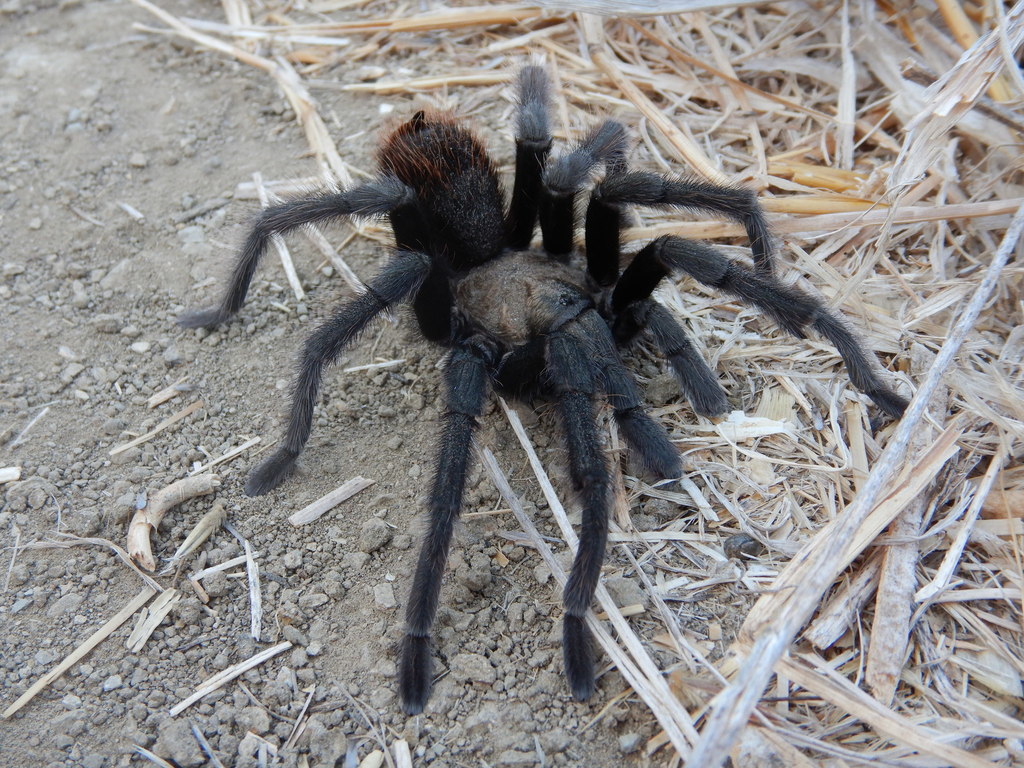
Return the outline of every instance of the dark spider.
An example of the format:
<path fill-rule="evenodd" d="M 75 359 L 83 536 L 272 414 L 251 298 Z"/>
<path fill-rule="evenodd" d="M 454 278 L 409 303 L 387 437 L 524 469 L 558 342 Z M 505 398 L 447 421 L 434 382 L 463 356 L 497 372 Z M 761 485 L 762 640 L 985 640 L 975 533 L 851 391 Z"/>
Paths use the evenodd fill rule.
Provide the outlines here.
<path fill-rule="evenodd" d="M 490 385 L 504 394 L 553 398 L 564 428 L 571 478 L 584 507 L 579 547 L 564 594 L 564 665 L 573 696 L 586 700 L 596 687 L 593 641 L 585 622 L 605 555 L 610 497 L 610 475 L 595 420 L 595 398 L 603 391 L 627 444 L 648 472 L 667 479 L 682 476 L 679 454 L 662 427 L 646 414 L 641 395 L 615 349 L 647 331 L 670 363 L 696 413 L 712 418 L 728 410 L 725 392 L 672 315 L 650 297 L 658 282 L 678 271 L 757 306 L 795 337 L 812 328 L 835 344 L 853 380 L 887 415 L 898 419 L 908 403 L 878 378 L 873 363 L 842 319 L 814 297 L 775 279 L 770 234 L 753 192 L 630 170 L 625 161 L 627 138 L 622 124 L 604 121 L 575 148 L 549 164 L 548 77 L 542 67 L 528 66 L 519 73 L 515 179 L 508 208 L 494 167 L 479 139 L 449 115 L 419 112 L 384 138 L 378 154 L 380 172 L 375 180 L 342 192 L 327 191 L 265 209 L 255 220 L 219 307 L 186 314 L 178 321 L 185 327 L 211 327 L 230 319 L 242 305 L 255 270 L 273 235 L 347 216 L 388 216 L 398 249 L 365 292 L 339 307 L 307 340 L 298 367 L 289 422 L 282 446 L 253 470 L 244 489 L 248 495 L 264 495 L 288 477 L 309 437 L 323 371 L 373 318 L 396 303 L 411 300 L 422 336 L 452 349 L 444 370 L 447 404 L 429 504 L 430 517 L 408 603 L 399 677 L 403 709 L 411 715 L 423 711 L 432 685 L 430 635 L 455 522 L 460 510 L 473 433 Z M 645 245 L 622 270 L 619 236 L 626 204 L 682 207 L 722 214 L 743 224 L 751 244 L 754 268 L 731 261 L 710 246 L 667 235 Z M 576 197 L 602 166 L 606 175 L 592 188 L 586 213 L 584 253 L 574 250 Z M 544 248 L 530 248 L 538 216 Z"/>

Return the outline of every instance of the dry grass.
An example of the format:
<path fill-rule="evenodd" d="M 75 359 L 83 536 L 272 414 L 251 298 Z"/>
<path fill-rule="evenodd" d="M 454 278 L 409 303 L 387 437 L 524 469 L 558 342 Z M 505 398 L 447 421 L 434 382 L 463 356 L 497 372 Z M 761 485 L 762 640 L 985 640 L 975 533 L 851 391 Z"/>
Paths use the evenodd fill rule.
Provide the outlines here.
<path fill-rule="evenodd" d="M 601 632 L 610 657 L 664 728 L 646 747 L 667 764 L 714 765 L 730 754 L 735 765 L 889 764 L 970 766 L 1024 764 L 1021 516 L 1022 356 L 1019 237 L 1022 202 L 1020 114 L 1023 84 L 1013 60 L 1024 39 L 1024 3 L 1010 8 L 989 0 L 923 2 L 700 3 L 706 11 L 632 18 L 587 15 L 568 3 L 443 8 L 422 14 L 398 13 L 391 3 L 345 0 L 274 4 L 224 0 L 225 20 L 186 21 L 138 0 L 172 33 L 261 69 L 279 83 L 326 178 L 341 185 L 372 168 L 350 168 L 342 158 L 311 95 L 318 87 L 396 95 L 448 89 L 481 102 L 506 99 L 509 74 L 530 56 L 543 56 L 560 81 L 554 111 L 559 136 L 573 138 L 599 113 L 618 116 L 637 129 L 636 164 L 663 171 L 687 168 L 705 178 L 757 188 L 778 234 L 786 274 L 802 277 L 854 319 L 904 392 L 918 394 L 902 423 L 872 430 L 865 398 L 851 388 L 837 356 L 826 343 L 782 337 L 752 311 L 686 281 L 662 289 L 659 296 L 694 332 L 730 394 L 743 397 L 747 412 L 721 425 L 695 417 L 684 402 L 655 410 L 691 463 L 685 495 L 624 477 L 621 495 L 632 508 L 658 498 L 680 503 L 680 517 L 659 531 L 638 533 L 619 515 L 609 567 L 640 576 L 656 609 L 627 621 L 609 600 Z M 728 647 L 679 623 L 680 608 L 713 587 L 751 598 L 749 613 Z M 743 245 L 735 224 L 681 221 L 674 215 L 644 211 L 632 239 L 670 232 Z M 740 563 L 724 556 L 721 542 L 740 531 L 763 543 L 764 553 Z M 362 62 L 381 71 L 371 83 L 338 83 L 331 70 L 340 62 Z M 657 667 L 652 650 L 677 661 Z M 589 4 L 605 13 L 617 5 L 609 1 Z M 369 225 L 359 235 L 380 238 Z"/>

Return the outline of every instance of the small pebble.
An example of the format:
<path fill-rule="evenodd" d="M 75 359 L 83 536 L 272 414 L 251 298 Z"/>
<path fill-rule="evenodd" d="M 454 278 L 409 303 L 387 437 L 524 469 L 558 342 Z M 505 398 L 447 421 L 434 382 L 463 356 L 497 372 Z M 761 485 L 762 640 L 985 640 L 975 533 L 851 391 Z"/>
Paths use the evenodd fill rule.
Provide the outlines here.
<path fill-rule="evenodd" d="M 487 684 L 495 683 L 497 676 L 496 670 L 485 656 L 473 653 L 460 653 L 451 659 L 450 666 L 452 674 L 456 680 L 476 682 Z"/>
<path fill-rule="evenodd" d="M 322 593 L 311 593 L 302 595 L 298 601 L 299 607 L 305 609 L 317 608 L 327 603 L 329 599 L 327 595 Z"/>
<path fill-rule="evenodd" d="M 364 522 L 361 528 L 359 543 L 359 548 L 362 552 L 369 553 L 376 551 L 390 542 L 393 536 L 393 530 L 382 519 L 375 517 L 371 517 Z"/>
<path fill-rule="evenodd" d="M 122 679 L 120 675 L 113 675 L 104 680 L 102 685 L 102 689 L 105 693 L 122 687 L 123 683 Z"/>
<path fill-rule="evenodd" d="M 642 739 L 641 735 L 635 732 L 632 732 L 621 735 L 618 740 L 620 753 L 627 754 L 631 754 L 635 752 L 639 749 Z"/>
<path fill-rule="evenodd" d="M 394 592 L 393 586 L 389 583 L 380 583 L 373 587 L 374 599 L 377 606 L 382 609 L 386 610 L 390 610 L 396 607 L 397 603 Z"/>

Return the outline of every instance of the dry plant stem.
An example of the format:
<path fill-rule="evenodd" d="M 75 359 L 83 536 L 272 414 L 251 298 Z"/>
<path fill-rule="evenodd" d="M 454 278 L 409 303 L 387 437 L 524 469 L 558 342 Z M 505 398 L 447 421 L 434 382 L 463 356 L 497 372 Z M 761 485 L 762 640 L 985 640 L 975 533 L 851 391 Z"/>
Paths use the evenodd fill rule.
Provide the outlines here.
<path fill-rule="evenodd" d="M 221 527 L 227 515 L 227 511 L 220 501 L 214 503 L 213 508 L 203 516 L 186 537 L 170 559 L 170 563 L 167 570 L 175 563 L 199 548 L 209 537 Z"/>
<path fill-rule="evenodd" d="M 31 686 L 28 690 L 3 712 L 2 717 L 6 719 L 18 711 L 41 691 L 64 674 L 72 666 L 87 655 L 95 647 L 125 622 L 155 594 L 155 590 L 147 586 L 120 611 L 109 620 L 55 667 Z"/>
<path fill-rule="evenodd" d="M 182 479 L 151 495 L 146 506 L 136 512 L 129 526 L 127 540 L 128 556 L 147 570 L 155 570 L 156 562 L 152 552 L 150 534 L 157 529 L 163 517 L 169 509 L 192 498 L 211 493 L 220 485 L 219 475 L 206 474 Z"/>
<path fill-rule="evenodd" d="M 203 407 L 204 403 L 202 400 L 196 400 L 188 406 L 160 422 L 159 424 L 150 431 L 124 444 L 117 446 L 109 451 L 109 456 L 114 456 L 148 441 L 165 429 L 169 427 Z"/>
<path fill-rule="evenodd" d="M 195 723 L 190 720 L 190 727 L 193 734 L 203 751 L 209 760 L 212 768 L 224 768 L 224 764 L 220 761 L 206 737 Z"/>
<path fill-rule="evenodd" d="M 981 282 L 934 361 L 907 410 L 860 492 L 839 520 L 835 531 L 826 539 L 817 538 L 817 546 L 810 554 L 817 566 L 809 569 L 805 578 L 795 585 L 788 600 L 778 608 L 775 620 L 762 628 L 732 684 L 716 697 L 707 724 L 686 764 L 688 768 L 719 765 L 748 719 L 773 673 L 775 665 L 787 650 L 799 629 L 805 624 L 824 592 L 837 576 L 835 566 L 845 545 L 851 541 L 896 471 L 933 395 L 996 285 L 1000 276 L 1024 229 L 1024 204 L 1015 215 Z"/>
<path fill-rule="evenodd" d="M 979 37 L 977 32 L 963 9 L 959 0 L 935 0 L 939 9 L 956 40 L 964 49 L 968 49 L 976 43 Z M 1006 86 L 997 75 L 989 85 L 989 94 L 997 101 L 1005 101 L 1011 99 L 1011 94 Z"/>
<path fill-rule="evenodd" d="M 394 757 L 396 768 L 413 768 L 413 763 L 409 743 L 404 739 L 400 739 L 393 744 Z"/>
<path fill-rule="evenodd" d="M 302 708 L 295 720 L 295 723 L 290 733 L 283 746 L 286 749 L 293 747 L 295 743 L 301 735 L 305 728 L 306 721 L 304 719 L 310 705 L 316 692 L 316 684 L 313 684 L 310 688 L 309 692 Z"/>
<path fill-rule="evenodd" d="M 1004 42 L 1013 50 L 1019 49 L 1024 40 L 1024 2 L 1018 1 L 1009 12 L 1000 26 L 1005 38 L 996 30 L 989 32 L 970 47 L 955 65 L 925 92 L 926 106 L 905 126 L 906 136 L 903 146 L 891 172 L 890 188 L 898 189 L 920 177 L 939 158 L 944 142 L 939 139 L 953 129 L 966 113 L 970 111 L 1003 65 L 1002 47 Z"/>
<path fill-rule="evenodd" d="M 155 580 L 139 568 L 126 550 L 109 540 L 95 537 L 80 537 L 65 533 L 57 532 L 60 541 L 34 542 L 24 545 L 23 549 L 63 548 L 86 545 L 101 546 L 111 550 L 149 586 L 156 592 L 162 591 L 163 587 Z"/>
<path fill-rule="evenodd" d="M 339 487 L 290 516 L 287 520 L 294 526 L 299 526 L 314 521 L 337 505 L 350 498 L 376 482 L 361 476 L 357 476 L 347 481 Z"/>
<path fill-rule="evenodd" d="M 262 621 L 263 613 L 261 588 L 258 567 L 250 545 L 247 540 L 243 540 L 246 562 L 246 567 L 250 598 L 250 608 L 251 620 L 250 633 L 252 638 L 258 642 L 262 632 Z"/>
<path fill-rule="evenodd" d="M 958 219 L 997 216 L 1015 212 L 1024 202 L 1024 197 L 1005 200 L 974 203 L 886 208 L 882 207 L 872 210 L 858 210 L 807 216 L 767 216 L 771 229 L 778 234 L 808 234 L 837 231 L 844 228 L 878 227 L 889 224 L 897 225 Z M 745 234 L 740 225 L 722 221 L 695 221 L 691 222 L 673 222 L 625 230 L 623 237 L 630 239 L 647 239 L 669 234 L 692 238 L 736 237 Z M 793 201 L 792 197 L 762 200 L 765 210 L 779 210 L 781 206 L 773 203 L 773 199 L 789 207 Z"/>
<path fill-rule="evenodd" d="M 778 664 L 781 672 L 799 686 L 834 704 L 838 711 L 850 714 L 869 725 L 895 743 L 906 745 L 925 754 L 932 755 L 957 768 L 992 768 L 991 762 L 944 743 L 945 736 L 938 733 L 933 737 L 910 720 L 900 716 L 873 699 L 835 671 L 822 658 L 811 655 L 802 655 L 798 658 L 782 658 Z"/>
<path fill-rule="evenodd" d="M 729 185 L 731 180 L 717 168 L 700 148 L 692 141 L 629 79 L 622 72 L 606 49 L 603 22 L 593 17 L 584 16 L 581 21 L 590 56 L 593 62 L 637 109 L 656 127 L 679 154 L 699 175 L 716 184 Z"/>
<path fill-rule="evenodd" d="M 983 504 L 998 474 L 1003 467 L 1008 451 L 1006 445 L 1000 445 L 996 455 L 992 459 L 985 474 L 978 484 L 975 494 L 945 555 L 932 580 L 917 592 L 915 599 L 920 602 L 933 598 L 949 587 L 949 582 L 960 560 Z"/>
<path fill-rule="evenodd" d="M 178 768 L 175 765 L 167 761 L 145 748 L 138 745 L 134 745 L 135 753 L 149 761 L 149 762 L 162 768 Z"/>
<path fill-rule="evenodd" d="M 855 622 L 862 608 L 876 588 L 877 579 L 881 568 L 881 557 L 875 556 L 869 559 L 857 572 L 849 582 L 836 592 L 825 607 L 819 611 L 818 616 L 803 635 L 803 639 L 820 649 L 826 649 L 838 641 Z"/>
<path fill-rule="evenodd" d="M 150 637 L 170 611 L 181 600 L 181 594 L 174 588 L 162 591 L 154 601 L 140 612 L 137 622 L 126 642 L 126 648 L 134 653 L 138 653 L 143 648 Z"/>
<path fill-rule="evenodd" d="M 208 471 L 215 466 L 229 461 L 240 455 L 245 451 L 261 442 L 262 438 L 258 437 L 254 437 L 235 447 L 204 465 L 197 467 L 189 472 L 189 475 L 198 475 Z"/>
<path fill-rule="evenodd" d="M 590 610 L 587 615 L 587 624 L 597 640 L 626 680 L 648 706 L 680 755 L 686 755 L 697 735 L 689 715 L 671 692 L 663 676 L 638 642 L 630 644 L 631 660 Z M 489 449 L 478 449 L 478 454 L 499 491 L 516 516 L 517 520 L 544 560 L 558 584 L 564 587 L 568 577 L 529 518 Z M 597 600 L 624 640 L 632 632 L 603 584 L 599 584 L 596 594 Z M 572 538 L 571 549 L 575 549 L 575 536 L 570 527 L 561 531 L 568 542 Z M 642 664 L 636 649 L 648 662 Z"/>
<path fill-rule="evenodd" d="M 170 709 L 170 716 L 176 716 L 209 693 L 215 690 L 249 670 L 292 647 L 292 642 L 285 641 L 260 652 L 240 663 L 226 669 L 212 676 L 205 682 L 191 695 Z"/>
<path fill-rule="evenodd" d="M 918 538 L 924 513 L 929 503 L 929 493 L 923 493 L 910 504 L 889 527 L 886 533 L 897 541 L 885 547 L 876 594 L 874 620 L 872 626 L 865 673 L 865 682 L 878 702 L 888 707 L 894 699 L 900 671 L 904 667 L 911 626 L 911 617 L 916 586 L 916 569 L 919 556 Z M 930 441 L 933 430 L 926 423 L 915 438 L 916 446 L 911 444 L 908 454 L 920 453 Z"/>

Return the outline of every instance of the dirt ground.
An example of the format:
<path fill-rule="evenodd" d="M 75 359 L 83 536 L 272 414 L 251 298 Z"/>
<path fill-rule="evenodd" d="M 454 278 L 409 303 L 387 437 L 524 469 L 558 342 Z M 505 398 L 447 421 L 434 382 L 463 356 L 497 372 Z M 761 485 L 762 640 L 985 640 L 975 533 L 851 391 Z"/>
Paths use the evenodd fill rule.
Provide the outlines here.
<path fill-rule="evenodd" d="M 212 302 L 255 203 L 231 195 L 258 170 L 267 179 L 304 178 L 316 172 L 295 119 L 268 78 L 242 65 L 133 28 L 152 19 L 124 0 L 2 0 L 0 7 L 0 355 L 0 467 L 21 467 L 21 480 L 3 485 L 0 611 L 0 705 L 4 708 L 138 594 L 144 583 L 107 547 L 64 535 L 124 543 L 126 522 L 141 492 L 153 492 L 254 436 L 263 442 L 220 467 L 221 489 L 173 510 L 155 540 L 157 554 L 168 556 L 217 499 L 255 552 L 263 584 L 264 626 L 259 643 L 251 639 L 245 568 L 206 579 L 207 605 L 182 581 L 182 600 L 138 654 L 125 649 L 130 621 L 0 727 L 0 766 L 112 766 L 136 763 L 135 744 L 184 766 L 207 764 L 190 726 L 201 732 L 224 765 L 355 765 L 373 750 L 406 738 L 417 766 L 616 765 L 650 763 L 637 748 L 657 731 L 649 712 L 627 695 L 617 673 L 605 674 L 592 704 L 571 702 L 561 674 L 559 601 L 536 554 L 501 536 L 515 522 L 504 514 L 470 516 L 459 531 L 435 636 L 443 676 L 423 717 L 403 717 L 395 695 L 395 650 L 411 571 L 440 407 L 436 350 L 412 338 L 407 323 L 381 325 L 350 350 L 341 368 L 398 359 L 393 366 L 330 376 L 302 474 L 263 499 L 243 496 L 244 475 L 280 431 L 294 354 L 311 326 L 350 291 L 299 237 L 292 245 L 308 299 L 296 303 L 277 261 L 269 258 L 239 319 L 214 333 L 180 330 L 173 321 L 182 310 Z M 377 96 L 317 93 L 347 159 L 368 170 L 370 140 L 383 121 Z M 545 530 L 554 530 L 524 459 L 492 407 L 479 439 L 496 451 Z M 175 717 L 168 710 L 212 674 L 284 639 L 293 647 Z M 356 474 L 376 484 L 311 525 L 295 528 L 284 519 Z M 191 571 L 241 554 L 239 540 L 222 529 L 206 542 Z M 360 277 L 372 276 L 386 251 L 358 237 L 343 253 Z M 504 506 L 478 468 L 470 478 L 465 512 L 484 512 Z M 196 400 L 201 408 L 137 447 L 111 456 L 110 452 Z M 181 379 L 183 392 L 155 409 L 146 408 L 148 397 Z M 190 0 L 165 4 L 175 15 L 203 17 L 207 6 Z M 311 716 L 295 746 L 283 747 L 308 698 Z M 486 135 L 503 163 L 511 157 L 507 130 Z M 550 429 L 545 459 L 559 466 L 556 431 Z M 506 105 L 468 105 L 499 118 Z"/>

